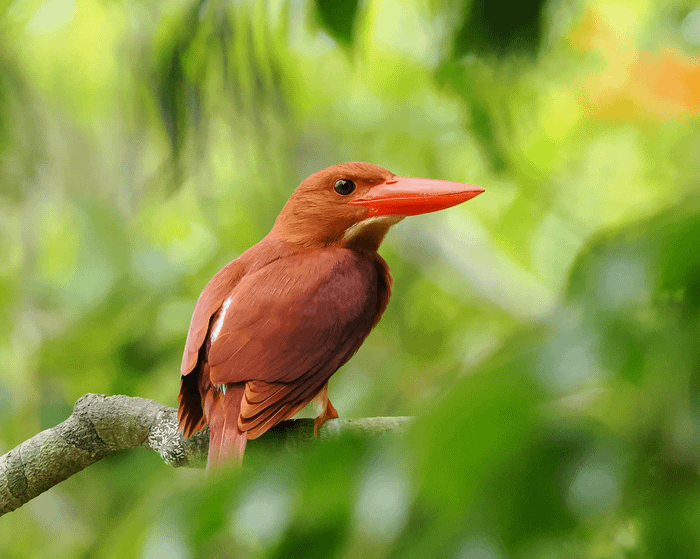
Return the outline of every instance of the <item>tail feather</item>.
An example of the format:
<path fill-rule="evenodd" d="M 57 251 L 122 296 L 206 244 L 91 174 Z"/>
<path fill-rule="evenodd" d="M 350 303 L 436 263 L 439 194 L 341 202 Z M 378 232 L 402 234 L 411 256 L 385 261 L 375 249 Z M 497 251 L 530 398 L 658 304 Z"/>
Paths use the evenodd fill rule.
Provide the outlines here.
<path fill-rule="evenodd" d="M 210 429 L 210 438 L 207 465 L 207 472 L 222 466 L 234 464 L 241 464 L 247 441 L 247 434 L 239 429 L 238 422 L 242 400 L 245 388 L 245 383 L 229 385 L 225 393 L 212 387 L 205 396 L 205 409 Z"/>
<path fill-rule="evenodd" d="M 182 377 L 180 393 L 178 399 L 178 420 L 179 428 L 182 429 L 184 438 L 188 438 L 205 427 L 206 423 L 202 408 L 201 397 L 197 384 L 187 377 Z"/>

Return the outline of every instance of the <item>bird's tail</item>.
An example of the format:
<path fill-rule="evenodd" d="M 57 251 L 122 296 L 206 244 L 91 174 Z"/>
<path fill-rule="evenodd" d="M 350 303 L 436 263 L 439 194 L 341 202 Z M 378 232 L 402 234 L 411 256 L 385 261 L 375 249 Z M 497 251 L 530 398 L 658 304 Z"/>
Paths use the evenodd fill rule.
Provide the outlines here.
<path fill-rule="evenodd" d="M 222 466 L 234 464 L 241 464 L 247 441 L 247 434 L 238 428 L 238 419 L 246 383 L 228 385 L 225 391 L 212 387 L 208 392 L 205 398 L 205 409 L 210 429 L 210 438 L 207 463 L 207 472 Z"/>

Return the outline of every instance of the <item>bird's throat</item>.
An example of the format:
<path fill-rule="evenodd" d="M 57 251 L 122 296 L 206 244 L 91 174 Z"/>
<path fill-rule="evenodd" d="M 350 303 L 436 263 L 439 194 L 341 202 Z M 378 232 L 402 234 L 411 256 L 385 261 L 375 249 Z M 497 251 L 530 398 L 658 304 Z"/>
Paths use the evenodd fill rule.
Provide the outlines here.
<path fill-rule="evenodd" d="M 380 216 L 369 217 L 349 227 L 345 232 L 341 240 L 342 246 L 349 248 L 371 250 L 377 250 L 383 239 L 390 227 L 402 220 L 406 216 L 396 215 L 384 215 Z"/>

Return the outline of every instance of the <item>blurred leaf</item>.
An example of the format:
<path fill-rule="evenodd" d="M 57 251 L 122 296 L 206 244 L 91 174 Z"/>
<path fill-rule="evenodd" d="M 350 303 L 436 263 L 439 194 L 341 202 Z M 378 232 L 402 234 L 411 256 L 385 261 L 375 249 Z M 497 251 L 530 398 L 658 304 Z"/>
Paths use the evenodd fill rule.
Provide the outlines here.
<path fill-rule="evenodd" d="M 545 4 L 544 0 L 527 0 L 507 5 L 486 0 L 472 0 L 468 13 L 456 34 L 453 47 L 453 56 L 458 58 L 473 52 L 501 55 L 523 52 L 537 52 L 541 38 L 541 29 L 542 9 Z"/>
<path fill-rule="evenodd" d="M 207 59 L 203 56 L 196 57 L 190 49 L 196 49 L 196 42 L 202 29 L 201 13 L 206 1 L 198 0 L 185 7 L 184 11 L 170 22 L 172 28 L 167 32 L 162 33 L 161 43 L 156 54 L 157 62 L 154 85 L 161 115 L 165 124 L 174 157 L 178 157 L 184 144 L 189 126 L 198 127 L 201 113 L 199 83 L 202 71 L 191 66 L 195 63 L 202 63 Z"/>
<path fill-rule="evenodd" d="M 354 28 L 359 4 L 359 0 L 315 0 L 315 5 L 323 25 L 330 35 L 342 44 L 346 46 L 351 46 L 353 41 Z"/>

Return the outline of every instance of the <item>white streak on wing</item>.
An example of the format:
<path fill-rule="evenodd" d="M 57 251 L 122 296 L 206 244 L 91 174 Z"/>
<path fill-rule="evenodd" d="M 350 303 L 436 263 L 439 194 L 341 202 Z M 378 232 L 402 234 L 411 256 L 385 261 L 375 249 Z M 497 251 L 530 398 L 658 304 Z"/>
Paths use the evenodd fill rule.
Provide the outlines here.
<path fill-rule="evenodd" d="M 214 386 L 224 395 L 226 394 L 227 390 L 227 384 L 215 384 Z"/>
<path fill-rule="evenodd" d="M 229 296 L 224 302 L 220 311 L 219 315 L 212 331 L 210 335 L 210 343 L 213 344 L 217 338 L 223 325 L 228 307 L 230 306 L 231 300 L 231 296 Z"/>

